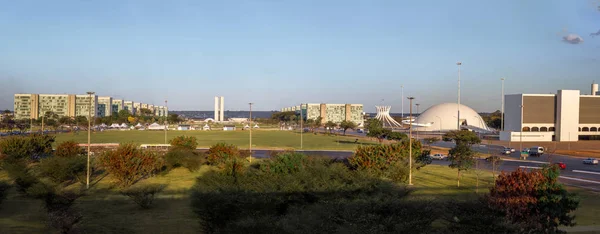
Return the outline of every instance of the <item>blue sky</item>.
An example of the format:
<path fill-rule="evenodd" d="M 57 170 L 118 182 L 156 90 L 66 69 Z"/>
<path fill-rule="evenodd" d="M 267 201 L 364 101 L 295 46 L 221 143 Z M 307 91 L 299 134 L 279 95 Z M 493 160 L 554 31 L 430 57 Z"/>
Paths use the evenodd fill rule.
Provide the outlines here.
<path fill-rule="evenodd" d="M 589 0 L 510 0 L 490 2 L 477 0 L 437 1 L 333 1 L 249 0 L 227 1 L 32 1 L 0 1 L 0 109 L 12 109 L 13 93 L 84 93 L 91 90 L 99 94 L 160 105 L 167 99 L 171 110 L 212 110 L 215 95 L 225 96 L 225 108 L 229 110 L 247 109 L 247 102 L 254 102 L 255 110 L 274 110 L 302 102 L 315 103 L 363 103 L 367 111 L 374 111 L 374 105 L 392 105 L 392 112 L 401 112 L 401 84 L 406 96 L 415 96 L 422 109 L 439 103 L 456 101 L 457 61 L 462 61 L 462 102 L 479 111 L 492 111 L 500 108 L 500 77 L 506 77 L 505 93 L 549 93 L 561 89 L 579 89 L 588 94 L 592 80 L 600 81 L 600 36 L 591 38 L 590 33 L 600 31 L 600 2 Z M 569 43 L 562 38 L 570 34 L 577 37 Z"/>

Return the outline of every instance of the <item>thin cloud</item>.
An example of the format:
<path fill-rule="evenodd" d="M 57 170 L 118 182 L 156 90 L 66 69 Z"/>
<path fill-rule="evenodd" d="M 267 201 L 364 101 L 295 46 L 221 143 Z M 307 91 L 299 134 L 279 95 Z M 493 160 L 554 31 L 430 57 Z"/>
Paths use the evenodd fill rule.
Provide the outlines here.
<path fill-rule="evenodd" d="M 570 34 L 568 35 L 563 37 L 563 42 L 571 44 L 579 44 L 583 43 L 584 40 L 578 35 L 576 34 Z"/>
<path fill-rule="evenodd" d="M 599 36 L 600 34 L 600 30 L 599 30 L 595 33 L 591 33 L 590 36 L 594 37 L 595 36 Z"/>

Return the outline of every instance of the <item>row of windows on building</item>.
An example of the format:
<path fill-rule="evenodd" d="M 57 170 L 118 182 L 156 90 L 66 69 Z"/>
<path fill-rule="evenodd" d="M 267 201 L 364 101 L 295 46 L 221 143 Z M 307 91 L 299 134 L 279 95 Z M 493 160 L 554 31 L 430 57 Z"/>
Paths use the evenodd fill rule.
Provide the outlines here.
<path fill-rule="evenodd" d="M 522 130 L 524 132 L 546 132 L 551 131 L 549 132 L 555 131 L 555 128 L 553 127 L 523 127 Z M 579 132 L 598 132 L 600 129 L 600 128 L 596 127 L 579 127 Z"/>

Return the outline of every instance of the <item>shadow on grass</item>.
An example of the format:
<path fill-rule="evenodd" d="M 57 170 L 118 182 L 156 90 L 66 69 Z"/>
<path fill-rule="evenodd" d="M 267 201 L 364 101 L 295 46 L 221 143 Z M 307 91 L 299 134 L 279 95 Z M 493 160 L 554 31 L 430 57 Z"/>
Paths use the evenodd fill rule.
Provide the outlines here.
<path fill-rule="evenodd" d="M 379 145 L 378 143 L 370 142 L 362 142 L 358 139 L 354 141 L 342 140 L 336 140 L 335 142 L 342 144 L 362 145 L 368 146 L 371 145 Z"/>

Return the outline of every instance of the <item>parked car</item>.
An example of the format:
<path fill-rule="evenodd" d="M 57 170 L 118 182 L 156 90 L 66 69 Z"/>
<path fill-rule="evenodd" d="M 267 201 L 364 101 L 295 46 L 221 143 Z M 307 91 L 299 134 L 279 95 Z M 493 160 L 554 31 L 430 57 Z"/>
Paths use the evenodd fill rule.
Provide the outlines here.
<path fill-rule="evenodd" d="M 362 129 L 357 129 L 356 132 L 359 133 L 364 133 L 364 130 Z"/>
<path fill-rule="evenodd" d="M 588 158 L 583 160 L 583 164 L 599 165 L 597 164 L 599 163 L 598 159 L 592 158 Z"/>
<path fill-rule="evenodd" d="M 447 156 L 442 154 L 433 154 L 435 155 L 430 155 L 430 158 L 438 160 L 443 160 L 447 159 Z"/>
<path fill-rule="evenodd" d="M 517 151 L 513 148 L 509 148 L 511 152 L 514 152 Z"/>
<path fill-rule="evenodd" d="M 529 153 L 530 152 L 530 148 L 525 148 L 520 151 L 523 152 Z"/>
<path fill-rule="evenodd" d="M 531 147 L 529 152 L 529 156 L 538 156 L 538 157 L 543 155 L 544 153 L 544 148 L 542 147 L 537 146 L 535 147 Z"/>
<path fill-rule="evenodd" d="M 566 169 L 566 164 L 562 162 L 555 163 L 556 167 L 557 166 L 562 170 Z"/>
<path fill-rule="evenodd" d="M 510 148 L 504 148 L 501 152 L 501 153 L 506 155 L 510 155 L 512 152 Z"/>

